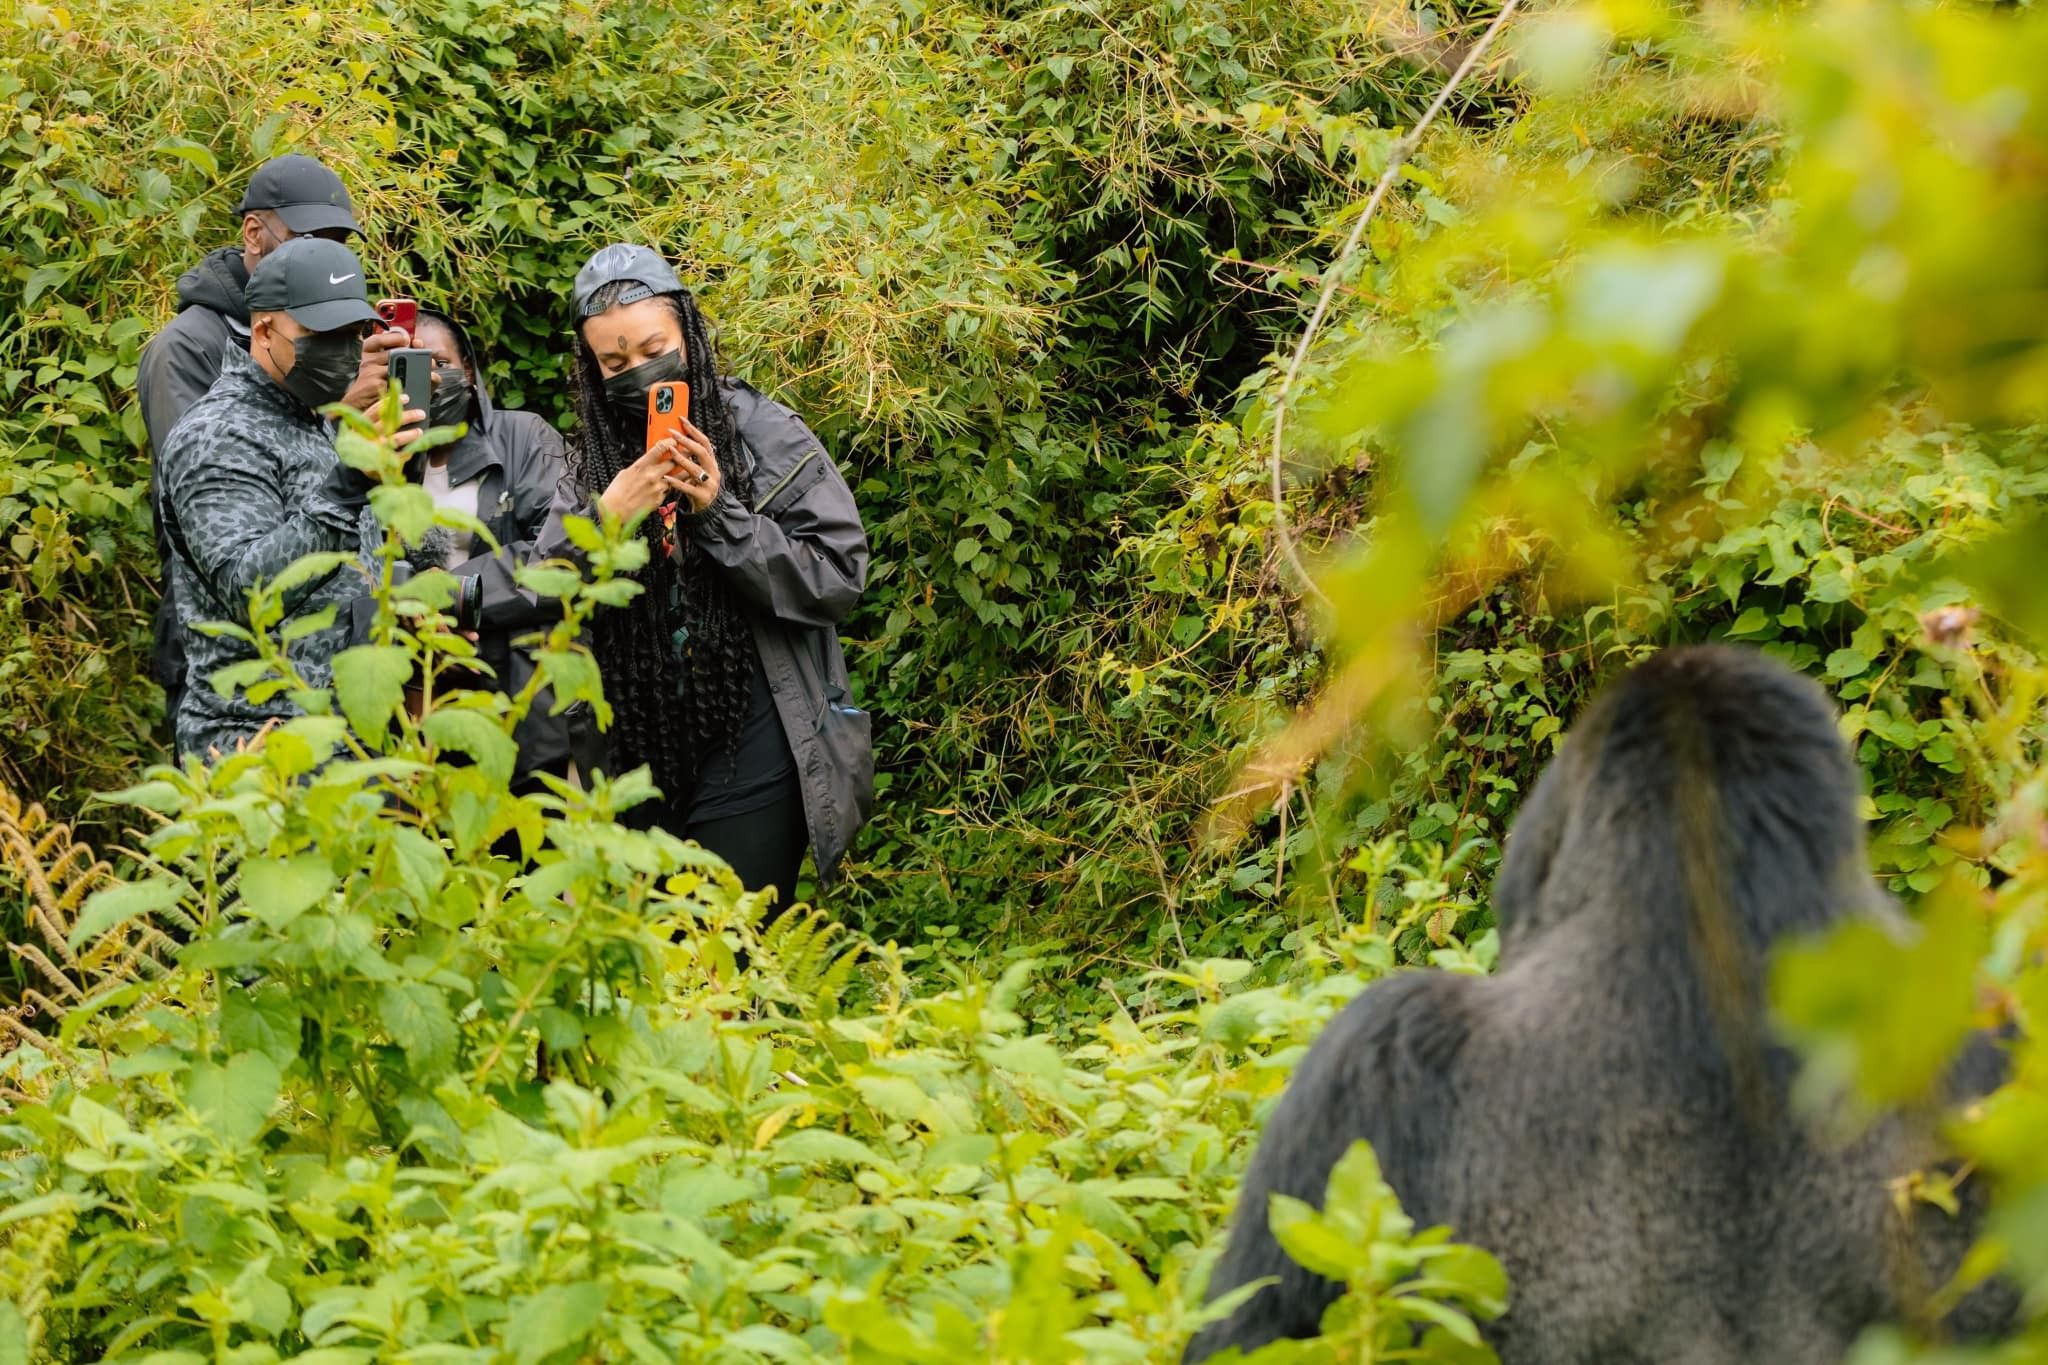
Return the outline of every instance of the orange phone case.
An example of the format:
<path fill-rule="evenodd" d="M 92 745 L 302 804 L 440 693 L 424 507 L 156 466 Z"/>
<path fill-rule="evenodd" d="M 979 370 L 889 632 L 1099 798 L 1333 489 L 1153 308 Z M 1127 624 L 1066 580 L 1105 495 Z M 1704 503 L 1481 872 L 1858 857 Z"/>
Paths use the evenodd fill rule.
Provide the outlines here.
<path fill-rule="evenodd" d="M 681 435 L 688 408 L 688 385 L 682 382 L 665 382 L 652 385 L 648 392 L 648 408 L 645 449 L 651 449 L 666 438 Z"/>

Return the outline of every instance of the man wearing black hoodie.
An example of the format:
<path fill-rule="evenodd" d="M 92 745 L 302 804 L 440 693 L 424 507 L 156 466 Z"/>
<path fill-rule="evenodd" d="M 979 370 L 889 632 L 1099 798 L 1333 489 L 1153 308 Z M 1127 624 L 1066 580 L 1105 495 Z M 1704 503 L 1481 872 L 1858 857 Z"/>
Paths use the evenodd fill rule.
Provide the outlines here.
<path fill-rule="evenodd" d="M 249 350 L 250 312 L 244 294 L 250 274 L 262 259 L 293 238 L 312 235 L 342 243 L 359 230 L 345 186 L 334 172 L 311 157 L 289 153 L 266 162 L 253 175 L 237 211 L 241 219 L 241 242 L 212 251 L 177 280 L 179 312 L 143 349 L 138 363 L 137 391 L 153 453 L 162 451 L 173 427 L 218 379 L 227 347 Z M 187 670 L 167 566 L 155 626 L 154 669 L 166 693 L 166 715 L 175 717 Z M 404 332 L 382 331 L 365 342 L 362 368 L 344 400 L 367 411 L 385 392 L 385 351 L 406 344 Z M 161 511 L 151 496 L 160 562 L 170 565 Z"/>

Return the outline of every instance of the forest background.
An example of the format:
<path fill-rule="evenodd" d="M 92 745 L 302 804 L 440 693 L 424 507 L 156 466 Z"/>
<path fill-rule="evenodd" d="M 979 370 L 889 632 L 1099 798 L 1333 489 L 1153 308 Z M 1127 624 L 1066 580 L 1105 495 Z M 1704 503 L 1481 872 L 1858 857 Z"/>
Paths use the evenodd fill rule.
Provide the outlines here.
<path fill-rule="evenodd" d="M 1875 867 L 1927 920 L 1917 945 L 1849 938 L 1786 969 L 1779 1004 L 1831 1079 L 1878 1103 L 1911 1099 L 1970 1024 L 2038 1025 L 2043 907 L 2036 528 L 2048 233 L 2048 33 L 2029 10 L 1835 5 L 1679 12 L 1639 0 L 1529 11 L 1502 25 L 1418 144 L 1406 138 L 1495 13 L 1241 0 L 705 5 L 507 0 L 217 6 L 116 0 L 13 7 L 0 26 L 0 590 L 0 911 L 9 917 L 11 1028 L 0 1357 L 177 1359 L 1171 1358 L 1260 1118 L 1307 1039 L 1366 980 L 1398 964 L 1483 972 L 1495 953 L 1485 889 L 1518 801 L 1597 682 L 1668 643 L 1753 642 L 1830 685 L 1867 778 Z M 881 809 L 824 915 L 759 931 L 757 907 L 676 849 L 611 833 L 607 793 L 562 809 L 487 790 L 496 751 L 469 711 L 428 718 L 333 779 L 432 789 L 412 824 L 301 788 L 293 745 L 212 776 L 154 770 L 160 695 L 145 674 L 155 570 L 133 367 L 183 268 L 234 233 L 233 203 L 251 168 L 284 149 L 316 152 L 352 186 L 372 278 L 472 320 L 500 398 L 566 420 L 564 286 L 592 245 L 619 237 L 659 244 L 703 295 L 730 367 L 802 412 L 850 476 L 876 552 L 867 600 L 846 629 L 859 699 L 879 717 Z M 1353 1280 L 1351 1348 L 1419 1319 L 1451 1360 L 1501 1291 L 1474 1261 L 1416 1291 L 1395 1272 L 1432 1259 L 1355 1169 L 1329 1272 Z M 2020 1140 L 2048 1109 L 2040 1066 L 1963 1132 L 2007 1214 L 1989 1260 L 2048 1278 L 2048 1163 Z M 489 859 L 483 826 L 543 829 L 552 854 L 532 878 Z M 715 929 L 756 950 L 738 974 Z"/>

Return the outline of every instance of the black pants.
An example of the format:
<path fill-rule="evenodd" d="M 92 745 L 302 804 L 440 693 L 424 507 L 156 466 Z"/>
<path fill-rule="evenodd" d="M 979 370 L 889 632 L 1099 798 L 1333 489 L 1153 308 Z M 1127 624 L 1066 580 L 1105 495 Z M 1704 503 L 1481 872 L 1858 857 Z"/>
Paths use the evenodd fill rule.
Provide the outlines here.
<path fill-rule="evenodd" d="M 774 885 L 778 910 L 790 904 L 795 896 L 797 877 L 809 841 L 800 788 L 793 776 L 774 804 L 732 816 L 692 820 L 678 802 L 651 801 L 626 812 L 625 823 L 638 828 L 661 828 L 682 839 L 693 840 L 725 860 L 750 891 Z"/>

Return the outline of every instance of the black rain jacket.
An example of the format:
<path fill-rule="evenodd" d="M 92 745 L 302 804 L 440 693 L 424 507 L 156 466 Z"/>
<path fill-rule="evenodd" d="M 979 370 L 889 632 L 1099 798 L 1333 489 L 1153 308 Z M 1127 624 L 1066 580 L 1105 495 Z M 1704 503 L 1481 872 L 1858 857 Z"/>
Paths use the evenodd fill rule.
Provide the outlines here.
<path fill-rule="evenodd" d="M 152 452 L 153 470 L 175 425 L 212 386 L 221 372 L 223 352 L 232 344 L 246 352 L 250 343 L 249 312 L 244 295 L 248 277 L 240 245 L 213 250 L 176 281 L 179 310 L 171 322 L 143 348 L 138 361 L 136 388 Z M 175 717 L 187 670 L 170 568 L 172 550 L 166 539 L 159 492 L 163 479 L 153 477 L 151 505 L 162 576 L 162 597 L 156 615 L 152 663 L 158 682 L 165 689 L 168 713 Z"/>
<path fill-rule="evenodd" d="M 724 378 L 722 391 L 752 468 L 753 505 L 745 505 L 726 487 L 704 512 L 686 519 L 694 537 L 749 604 L 753 636 L 797 770 L 811 846 L 821 880 L 829 884 L 856 834 L 873 812 L 875 772 L 870 715 L 852 704 L 847 670 L 836 628 L 851 612 L 865 584 L 869 546 L 850 487 L 823 445 L 794 412 L 735 378 Z M 536 557 L 582 561 L 563 531 L 563 517 L 576 514 L 596 520 L 595 492 L 566 488 L 536 546 Z"/>
<path fill-rule="evenodd" d="M 460 353 L 474 376 L 467 434 L 447 448 L 449 484 L 457 487 L 480 477 L 476 513 L 502 547 L 446 566 L 451 574 L 479 579 L 478 652 L 496 676 L 496 688 L 515 695 L 530 681 L 534 667 L 530 652 L 514 643 L 539 634 L 561 619 L 561 604 L 526 591 L 514 579 L 518 566 L 527 562 L 566 482 L 563 438 L 537 413 L 499 408 L 493 401 L 479 356 L 464 327 L 445 314 L 436 314 L 455 334 Z M 515 733 L 519 748 L 519 776 L 544 769 L 560 773 L 571 760 L 586 770 L 602 759 L 602 748 L 590 706 L 577 702 L 561 716 L 551 716 L 552 695 L 543 691 Z M 374 603 L 364 598 L 352 606 L 357 641 L 367 638 Z M 363 552 L 373 554 L 383 532 L 366 512 L 363 527 Z M 419 456 L 408 468 L 408 477 L 418 484 L 426 456 Z"/>

